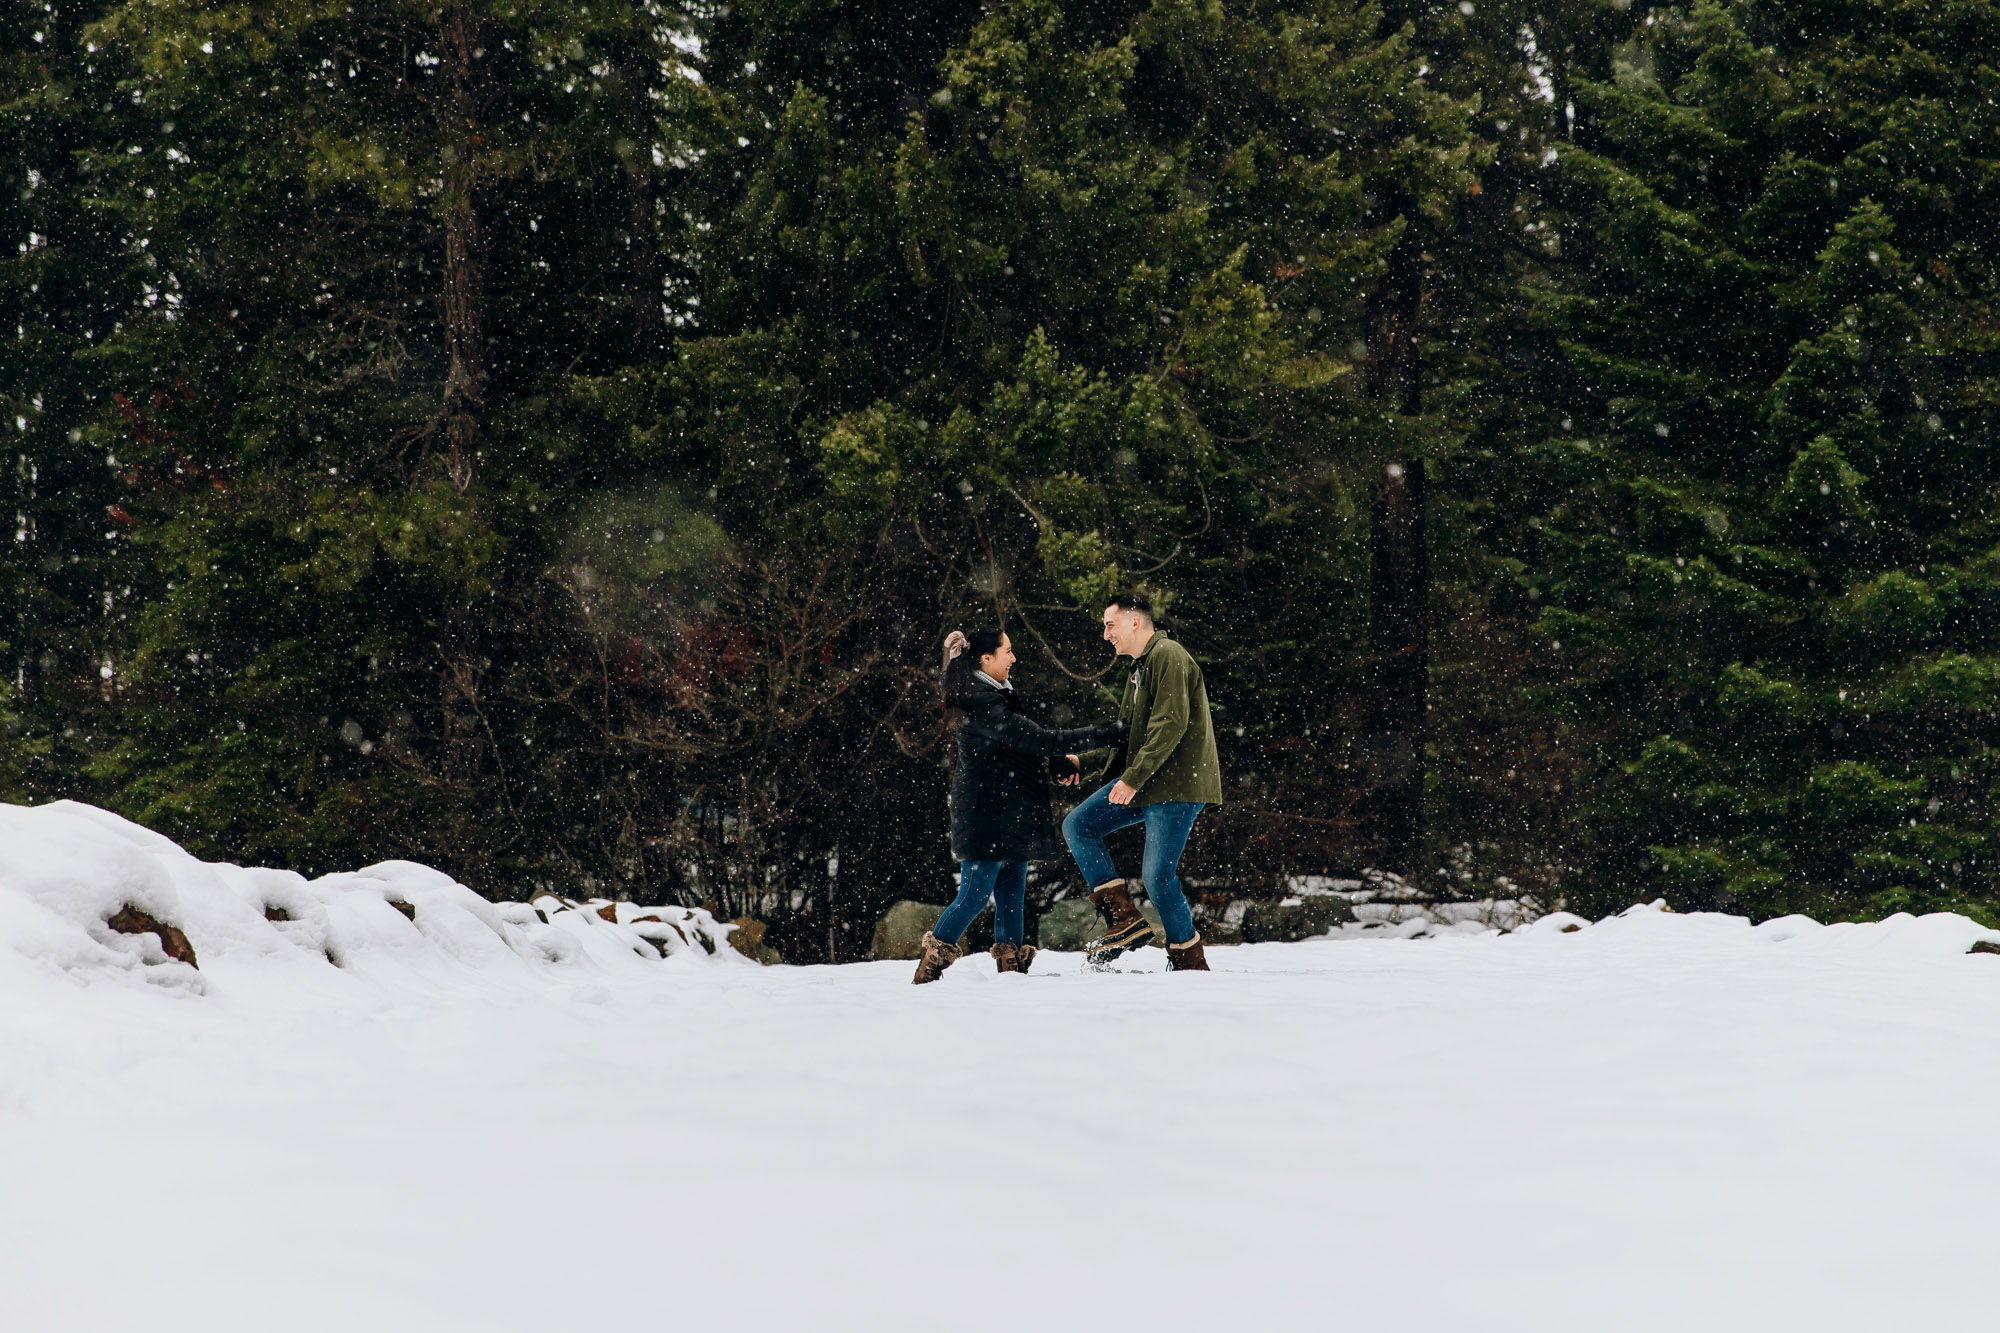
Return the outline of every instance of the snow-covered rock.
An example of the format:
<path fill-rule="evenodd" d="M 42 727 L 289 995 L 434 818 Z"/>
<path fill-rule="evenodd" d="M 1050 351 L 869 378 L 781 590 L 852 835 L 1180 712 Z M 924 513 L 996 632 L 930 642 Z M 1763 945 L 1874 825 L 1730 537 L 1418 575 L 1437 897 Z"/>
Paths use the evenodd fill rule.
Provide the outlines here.
<path fill-rule="evenodd" d="M 288 871 L 202 862 L 165 837 L 91 805 L 61 801 L 38 807 L 0 805 L 0 967 L 59 974 L 74 981 L 156 986 L 198 995 L 218 980 L 276 968 L 305 974 L 345 974 L 378 982 L 420 984 L 422 976 L 478 974 L 513 978 L 609 974 L 681 961 L 748 963 L 724 944 L 733 928 L 699 909 L 543 900 L 537 906 L 492 903 L 439 871 L 403 860 L 310 880 Z M 159 935 L 114 928 L 142 918 L 184 932 L 196 958 L 194 965 L 172 958 Z"/>

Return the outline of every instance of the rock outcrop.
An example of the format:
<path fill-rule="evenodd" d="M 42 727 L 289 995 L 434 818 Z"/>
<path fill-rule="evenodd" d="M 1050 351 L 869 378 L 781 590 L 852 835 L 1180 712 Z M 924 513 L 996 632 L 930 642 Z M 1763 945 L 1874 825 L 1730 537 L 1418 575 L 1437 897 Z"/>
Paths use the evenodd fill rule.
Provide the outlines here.
<path fill-rule="evenodd" d="M 122 934 L 136 936 L 152 934 L 159 938 L 163 952 L 171 959 L 198 968 L 196 953 L 186 934 L 178 927 L 163 922 L 129 903 L 105 922 L 111 930 Z"/>

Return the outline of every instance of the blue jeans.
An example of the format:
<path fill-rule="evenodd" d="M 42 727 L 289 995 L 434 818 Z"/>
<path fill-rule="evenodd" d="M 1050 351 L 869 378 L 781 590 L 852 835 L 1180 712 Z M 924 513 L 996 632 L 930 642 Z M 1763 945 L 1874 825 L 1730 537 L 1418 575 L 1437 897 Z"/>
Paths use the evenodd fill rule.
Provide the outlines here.
<path fill-rule="evenodd" d="M 1024 898 L 1028 863 L 1024 861 L 968 861 L 960 862 L 960 885 L 957 897 L 941 916 L 931 934 L 941 942 L 954 945 L 990 900 L 995 902 L 994 938 L 997 943 L 1022 943 L 1024 939 Z"/>
<path fill-rule="evenodd" d="M 1148 805 L 1113 805 L 1108 798 L 1113 784 L 1106 784 L 1079 804 L 1063 822 L 1063 832 L 1074 859 L 1087 884 L 1093 888 L 1120 876 L 1103 840 L 1107 834 L 1142 822 L 1146 825 L 1142 877 L 1147 893 L 1159 912 L 1169 943 L 1184 944 L 1195 937 L 1193 918 L 1176 869 L 1195 820 L 1204 807 L 1203 802 L 1164 802 Z"/>

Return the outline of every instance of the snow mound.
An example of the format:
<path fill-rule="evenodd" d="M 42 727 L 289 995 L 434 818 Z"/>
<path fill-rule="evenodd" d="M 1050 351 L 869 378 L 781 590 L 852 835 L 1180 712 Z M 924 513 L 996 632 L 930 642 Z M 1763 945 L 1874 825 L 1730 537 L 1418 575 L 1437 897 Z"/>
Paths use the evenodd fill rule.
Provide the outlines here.
<path fill-rule="evenodd" d="M 1901 912 L 1877 921 L 1822 923 L 1800 914 L 1750 924 L 1749 918 L 1716 912 L 1675 913 L 1661 900 L 1635 905 L 1595 923 L 1566 912 L 1549 912 L 1506 936 L 1521 940 L 1560 940 L 1564 948 L 1619 949 L 1668 943 L 1679 949 L 1711 954 L 1720 949 L 1783 946 L 1790 957 L 1848 959 L 1860 954 L 1922 961 L 1966 954 L 1977 945 L 2000 946 L 2000 933 L 1959 914 L 1935 913 L 1919 917 Z"/>
<path fill-rule="evenodd" d="M 571 979 L 700 963 L 756 965 L 726 945 L 731 926 L 698 909 L 542 898 L 533 904 L 493 903 L 439 871 L 403 860 L 309 880 L 295 872 L 202 862 L 168 838 L 101 809 L 68 800 L 37 807 L 0 804 L 0 969 L 55 973 L 79 982 L 151 986 L 203 995 L 217 979 L 275 969 L 304 975 L 366 977 L 382 984 L 445 972 L 506 977 L 554 975 Z M 176 932 L 193 948 L 193 964 L 172 956 L 184 951 L 162 935 Z"/>

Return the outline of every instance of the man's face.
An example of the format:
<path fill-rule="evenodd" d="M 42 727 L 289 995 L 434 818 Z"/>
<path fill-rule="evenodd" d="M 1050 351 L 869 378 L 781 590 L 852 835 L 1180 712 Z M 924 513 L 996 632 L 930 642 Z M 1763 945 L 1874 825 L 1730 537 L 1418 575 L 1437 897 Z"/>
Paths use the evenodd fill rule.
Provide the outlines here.
<path fill-rule="evenodd" d="M 1113 606 L 1105 608 L 1102 618 L 1103 638 L 1120 655 L 1135 656 L 1151 632 L 1144 615 Z"/>

